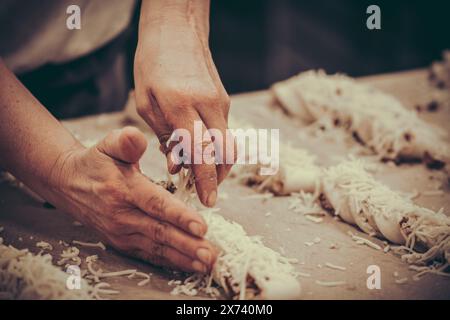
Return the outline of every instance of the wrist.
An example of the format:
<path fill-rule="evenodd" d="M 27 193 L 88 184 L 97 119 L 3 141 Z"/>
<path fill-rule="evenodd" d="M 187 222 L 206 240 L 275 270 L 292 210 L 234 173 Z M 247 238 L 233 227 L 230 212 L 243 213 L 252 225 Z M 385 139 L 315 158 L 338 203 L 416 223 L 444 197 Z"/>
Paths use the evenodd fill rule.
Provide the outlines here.
<path fill-rule="evenodd" d="M 162 1 L 156 0 L 143 0 L 141 10 L 139 25 L 139 41 L 145 41 L 153 36 L 164 33 L 164 36 L 176 33 L 178 38 L 180 34 L 187 33 L 195 33 L 201 41 L 208 41 L 209 31 L 209 1 L 175 0 L 166 0 Z"/>
<path fill-rule="evenodd" d="M 72 145 L 65 149 L 61 151 L 51 168 L 46 181 L 46 186 L 49 191 L 53 193 L 57 192 L 65 191 L 70 181 L 72 181 L 74 176 L 73 171 L 73 164 L 80 153 L 87 149 L 76 140 Z"/>

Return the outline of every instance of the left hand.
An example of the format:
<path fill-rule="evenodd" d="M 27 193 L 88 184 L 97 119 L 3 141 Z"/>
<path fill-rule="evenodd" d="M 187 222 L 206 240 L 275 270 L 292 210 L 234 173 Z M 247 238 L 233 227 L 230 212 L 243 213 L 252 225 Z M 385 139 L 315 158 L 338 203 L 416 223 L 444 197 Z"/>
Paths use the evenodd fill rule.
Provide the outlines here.
<path fill-rule="evenodd" d="M 139 161 L 147 146 L 144 135 L 134 127 L 126 127 L 112 132 L 95 146 L 88 149 L 78 146 L 63 153 L 55 164 L 49 178 L 53 187 L 45 191 L 45 198 L 58 208 L 71 215 L 77 220 L 97 231 L 101 237 L 118 250 L 126 254 L 160 266 L 164 266 L 186 271 L 206 272 L 211 269 L 215 259 L 216 251 L 212 245 L 203 238 L 207 230 L 207 226 L 201 215 L 160 186 L 153 183 L 140 172 Z"/>

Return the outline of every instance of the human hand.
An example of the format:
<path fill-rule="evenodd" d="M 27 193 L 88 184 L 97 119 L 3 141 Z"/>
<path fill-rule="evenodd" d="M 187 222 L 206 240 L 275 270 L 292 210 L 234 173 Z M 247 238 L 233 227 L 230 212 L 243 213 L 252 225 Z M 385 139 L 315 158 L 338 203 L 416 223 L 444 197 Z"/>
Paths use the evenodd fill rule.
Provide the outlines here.
<path fill-rule="evenodd" d="M 128 255 L 134 256 L 154 264 L 189 271 L 205 272 L 210 269 L 215 259 L 215 248 L 203 238 L 208 228 L 201 216 L 163 188 L 151 182 L 140 171 L 138 162 L 145 150 L 147 145 L 144 135 L 137 128 L 127 127 L 120 130 L 115 130 L 95 146 L 88 149 L 79 146 L 63 154 L 56 163 L 50 177 L 54 190 L 47 193 L 47 200 L 59 208 L 73 215 L 75 219 L 98 231 L 105 240 L 118 250 Z"/>
<path fill-rule="evenodd" d="M 141 15 L 139 40 L 136 52 L 134 68 L 136 101 L 138 114 L 147 122 L 157 135 L 167 159 L 168 169 L 171 174 L 177 173 L 183 165 L 176 161 L 180 156 L 171 152 L 172 145 L 165 145 L 175 129 L 186 129 L 194 141 L 194 122 L 198 120 L 202 127 L 203 139 L 199 144 L 191 143 L 191 149 L 182 151 L 191 153 L 182 155 L 191 159 L 190 164 L 198 154 L 204 161 L 200 164 L 193 164 L 192 168 L 195 178 L 196 189 L 202 204 L 212 207 L 215 203 L 217 196 L 217 186 L 226 176 L 231 168 L 231 163 L 227 163 L 226 159 L 235 160 L 235 150 L 234 139 L 227 131 L 227 125 L 230 100 L 222 84 L 212 58 L 208 43 L 208 15 L 204 5 L 208 1 L 194 2 L 192 11 L 186 12 L 173 6 L 165 7 L 156 1 L 153 5 L 162 7 L 146 8 L 152 4 L 144 1 Z M 207 133 L 211 129 L 217 129 L 224 139 L 214 139 Z M 204 152 L 212 142 L 214 146 L 214 154 L 208 154 Z M 157 12 L 158 16 L 145 17 L 146 12 Z M 210 157 L 221 160 L 217 166 Z M 165 13 L 167 7 L 171 9 Z"/>

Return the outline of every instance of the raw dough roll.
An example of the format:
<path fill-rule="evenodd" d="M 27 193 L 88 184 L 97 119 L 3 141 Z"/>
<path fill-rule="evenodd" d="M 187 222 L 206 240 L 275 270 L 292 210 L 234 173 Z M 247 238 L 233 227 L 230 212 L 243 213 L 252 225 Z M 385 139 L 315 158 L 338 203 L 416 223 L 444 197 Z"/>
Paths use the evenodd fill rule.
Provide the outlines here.
<path fill-rule="evenodd" d="M 292 299 L 299 298 L 301 291 L 300 283 L 296 278 L 296 274 L 291 260 L 286 258 L 264 245 L 259 237 L 250 237 L 239 224 L 224 219 L 221 215 L 214 213 L 214 209 L 207 209 L 200 212 L 203 216 L 208 226 L 208 231 L 205 238 L 218 248 L 220 252 L 212 271 L 213 278 L 225 291 L 230 298 L 237 299 Z"/>
<path fill-rule="evenodd" d="M 300 74 L 292 78 L 276 84 L 272 87 L 272 91 L 284 110 L 308 123 L 329 119 L 326 123 L 332 123 L 337 126 L 342 126 L 354 136 L 356 140 L 375 152 L 381 159 L 400 160 L 407 158 L 421 159 L 429 166 L 441 168 L 450 161 L 450 151 L 444 130 L 428 123 L 418 117 L 417 113 L 404 107 L 401 102 L 392 96 L 365 84 L 358 83 L 351 78 L 340 74 L 328 75 L 322 70 L 317 71 L 311 70 Z"/>
<path fill-rule="evenodd" d="M 416 205 L 408 198 L 401 195 L 375 179 L 366 170 L 362 161 L 353 160 L 344 162 L 336 166 L 331 167 L 323 171 L 323 194 L 339 216 L 346 222 L 357 225 L 362 230 L 371 235 L 377 235 L 397 244 L 406 246 L 410 249 L 416 249 L 420 251 L 401 256 L 410 263 L 425 263 L 437 259 L 448 263 L 450 258 L 450 218 L 441 212 L 436 212 Z"/>
<path fill-rule="evenodd" d="M 240 168 L 236 168 L 236 176 L 241 177 L 241 181 L 245 184 L 252 186 L 256 185 L 257 189 L 261 191 L 268 190 L 276 195 L 282 196 L 301 191 L 312 192 L 320 186 L 321 170 L 315 163 L 315 156 L 311 154 L 305 149 L 297 148 L 284 144 L 280 146 L 280 156 L 278 172 L 274 175 L 260 175 L 261 164 L 253 165 L 246 165 Z"/>

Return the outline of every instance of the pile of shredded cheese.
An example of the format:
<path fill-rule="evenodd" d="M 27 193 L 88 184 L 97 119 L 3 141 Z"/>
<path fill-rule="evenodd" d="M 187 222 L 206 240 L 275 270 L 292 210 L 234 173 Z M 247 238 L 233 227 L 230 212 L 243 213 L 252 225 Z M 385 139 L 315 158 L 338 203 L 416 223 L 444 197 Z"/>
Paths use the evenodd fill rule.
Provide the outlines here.
<path fill-rule="evenodd" d="M 323 181 L 323 191 L 326 198 L 333 208 L 336 214 L 348 223 L 358 225 L 362 230 L 370 235 L 383 237 L 401 246 L 406 251 L 402 253 L 402 259 L 410 263 L 425 265 L 436 260 L 446 267 L 450 261 L 450 218 L 441 211 L 436 212 L 416 205 L 408 198 L 401 195 L 375 179 L 366 170 L 362 161 L 350 160 L 324 170 Z"/>
<path fill-rule="evenodd" d="M 81 285 L 80 289 L 69 290 L 66 285 L 69 274 L 64 272 L 52 264 L 52 258 L 50 254 L 40 255 L 35 255 L 29 252 L 27 249 L 19 250 L 13 247 L 2 244 L 2 240 L 0 237 L 0 292 L 3 298 L 14 299 L 65 299 L 92 299 L 94 290 L 84 279 L 81 279 Z"/>
<path fill-rule="evenodd" d="M 323 217 L 327 213 L 318 205 L 317 200 L 319 195 L 318 194 L 320 190 L 318 187 L 315 193 L 309 193 L 302 191 L 295 193 L 291 194 L 289 201 L 289 205 L 288 210 L 292 210 L 294 212 L 299 213 L 305 216 L 309 220 L 316 223 L 320 223 L 323 221 Z"/>
<path fill-rule="evenodd" d="M 65 247 L 60 255 L 60 259 L 56 262 L 56 266 L 52 264 L 52 256 L 48 254 L 33 254 L 26 249 L 19 250 L 11 246 L 2 245 L 2 238 L 0 238 L 0 297 L 7 299 L 90 299 L 104 300 L 106 296 L 119 294 L 119 291 L 111 289 L 111 285 L 103 280 L 109 278 L 126 276 L 130 279 L 138 278 L 137 286 L 141 287 L 147 285 L 150 281 L 150 274 L 144 273 L 134 269 L 105 272 L 100 268 L 94 266 L 98 261 L 98 255 L 87 256 L 84 262 L 77 247 L 71 246 L 64 242 L 59 243 Z M 81 289 L 69 290 L 66 285 L 69 274 L 58 268 L 57 266 L 67 269 L 72 266 L 76 266 L 80 268 Z M 105 246 L 101 242 L 93 243 L 74 241 L 72 243 L 90 247 L 98 247 L 105 251 Z M 37 243 L 40 248 L 49 250 L 54 248 L 49 244 L 42 241 Z"/>
<path fill-rule="evenodd" d="M 287 258 L 264 245 L 259 237 L 248 236 L 241 225 L 227 220 L 220 215 L 215 213 L 218 209 L 207 209 L 200 212 L 203 216 L 208 226 L 208 231 L 205 238 L 216 246 L 220 252 L 210 275 L 196 274 L 192 275 L 183 281 L 172 281 L 168 284 L 176 286 L 171 293 L 175 295 L 180 294 L 194 296 L 201 292 L 216 298 L 220 296 L 220 291 L 215 285 L 219 286 L 228 297 L 235 299 L 287 299 L 298 298 L 301 292 L 300 285 L 297 279 L 298 275 L 293 266 L 296 260 Z"/>
<path fill-rule="evenodd" d="M 397 99 L 370 86 L 358 83 L 352 78 L 340 74 L 328 75 L 322 70 L 316 71 L 312 70 L 300 74 L 283 82 L 277 83 L 271 89 L 283 108 L 289 113 L 296 116 L 307 123 L 321 122 L 325 118 L 336 127 L 342 127 L 349 131 L 356 139 L 376 153 L 380 158 L 389 159 L 415 158 L 424 159 L 431 157 L 431 161 L 445 162 L 450 159 L 450 153 L 445 138 L 445 131 L 429 124 L 418 117 L 417 113 L 407 109 Z"/>
<path fill-rule="evenodd" d="M 174 283 L 176 285 L 171 294 L 179 294 L 196 295 L 201 292 L 217 297 L 219 293 L 217 288 L 213 286 L 213 281 L 222 288 L 226 295 L 234 299 L 286 299 L 297 298 L 300 294 L 301 290 L 293 264 L 296 259 L 288 259 L 277 252 L 265 246 L 260 238 L 255 236 L 248 236 L 242 226 L 235 222 L 228 221 L 216 212 L 220 209 L 206 209 L 200 211 L 208 226 L 208 230 L 205 238 L 213 244 L 220 252 L 210 275 L 197 274 L 187 278 L 184 282 Z M 192 191 L 193 181 L 192 173 L 182 168 L 175 196 L 190 200 Z"/>
<path fill-rule="evenodd" d="M 207 239 L 218 248 L 220 252 L 212 272 L 213 278 L 225 291 L 229 296 L 239 296 L 240 299 L 257 298 L 272 299 L 295 298 L 300 295 L 300 285 L 296 279 L 296 273 L 292 263 L 296 260 L 286 258 L 277 252 L 265 246 L 260 237 L 247 235 L 243 227 L 235 222 L 230 222 L 220 215 L 215 213 L 213 209 L 206 209 L 201 212 L 208 226 Z"/>

